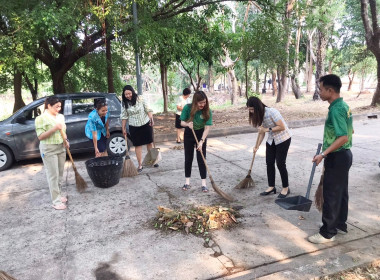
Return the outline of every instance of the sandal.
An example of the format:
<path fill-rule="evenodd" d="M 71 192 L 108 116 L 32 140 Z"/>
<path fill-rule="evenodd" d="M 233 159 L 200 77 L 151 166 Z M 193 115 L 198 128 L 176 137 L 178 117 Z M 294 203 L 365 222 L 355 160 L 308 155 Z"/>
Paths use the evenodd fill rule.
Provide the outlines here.
<path fill-rule="evenodd" d="M 64 204 L 63 203 L 56 205 L 52 205 L 53 208 L 57 210 L 63 210 L 67 208 L 68 207 Z"/>
<path fill-rule="evenodd" d="M 190 185 L 186 184 L 184 184 L 182 188 L 182 190 L 186 191 L 190 189 Z"/>
<path fill-rule="evenodd" d="M 138 173 L 141 173 L 143 169 L 142 165 L 140 169 L 139 167 L 137 170 Z"/>
<path fill-rule="evenodd" d="M 158 165 L 157 163 L 152 166 L 157 168 L 158 166 L 159 168 L 159 163 Z"/>
<path fill-rule="evenodd" d="M 206 186 L 202 186 L 201 188 L 202 192 L 207 193 L 209 191 L 207 187 Z"/>

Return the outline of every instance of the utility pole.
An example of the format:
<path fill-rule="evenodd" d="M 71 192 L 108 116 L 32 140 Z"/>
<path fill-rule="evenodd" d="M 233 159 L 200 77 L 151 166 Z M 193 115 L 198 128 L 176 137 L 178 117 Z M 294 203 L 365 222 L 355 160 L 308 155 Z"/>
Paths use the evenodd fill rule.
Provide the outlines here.
<path fill-rule="evenodd" d="M 135 57 L 136 69 L 137 87 L 137 91 L 138 95 L 142 95 L 142 88 L 141 69 L 140 60 L 138 48 L 138 40 L 136 36 L 136 38 L 134 47 L 135 49 Z M 137 26 L 138 22 L 137 15 L 137 6 L 135 1 L 134 0 L 132 5 L 133 11 L 133 19 L 135 30 L 136 32 L 137 30 Z"/>

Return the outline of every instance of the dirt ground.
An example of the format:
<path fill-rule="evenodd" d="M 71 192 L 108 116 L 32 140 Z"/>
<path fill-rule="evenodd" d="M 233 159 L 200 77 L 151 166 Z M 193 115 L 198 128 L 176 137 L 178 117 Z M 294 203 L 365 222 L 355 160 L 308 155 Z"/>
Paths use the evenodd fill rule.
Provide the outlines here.
<path fill-rule="evenodd" d="M 287 94 L 284 100 L 280 103 L 276 103 L 276 98 L 270 91 L 262 96 L 262 102 L 268 106 L 278 109 L 286 121 L 291 121 L 303 119 L 309 119 L 325 117 L 328 111 L 329 104 L 326 102 L 312 100 L 312 94 L 306 94 L 301 98 L 297 100 L 292 93 Z M 229 105 L 229 96 L 226 94 L 215 93 L 215 94 L 208 94 L 209 101 L 211 106 L 213 114 L 213 127 L 215 128 L 243 126 L 248 125 L 248 113 L 245 105 L 246 99 L 243 97 L 239 99 L 236 105 Z M 365 92 L 358 96 L 358 92 L 342 92 L 341 95 L 348 104 L 354 114 L 360 114 L 380 111 L 380 107 L 369 107 L 373 96 L 372 92 Z M 175 113 L 171 112 L 169 113 L 155 114 L 155 134 L 165 134 L 171 132 L 175 132 Z"/>

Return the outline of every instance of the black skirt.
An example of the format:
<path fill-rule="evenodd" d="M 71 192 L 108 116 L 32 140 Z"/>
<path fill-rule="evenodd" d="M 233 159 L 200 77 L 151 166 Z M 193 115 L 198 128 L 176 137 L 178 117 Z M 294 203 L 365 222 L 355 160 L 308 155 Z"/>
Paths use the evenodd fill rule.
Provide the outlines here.
<path fill-rule="evenodd" d="M 129 125 L 129 131 L 131 138 L 131 140 L 134 146 L 140 146 L 152 143 L 153 141 L 153 131 L 152 127 L 148 121 L 147 123 L 142 126 L 137 127 Z"/>
<path fill-rule="evenodd" d="M 175 128 L 180 129 L 185 127 L 181 126 L 181 122 L 180 115 L 176 114 L 175 127 Z"/>

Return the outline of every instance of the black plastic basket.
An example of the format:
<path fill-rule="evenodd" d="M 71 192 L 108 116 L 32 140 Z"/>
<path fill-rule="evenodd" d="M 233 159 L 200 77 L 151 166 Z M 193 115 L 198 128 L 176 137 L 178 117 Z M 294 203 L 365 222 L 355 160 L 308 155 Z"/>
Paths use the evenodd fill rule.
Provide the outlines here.
<path fill-rule="evenodd" d="M 123 158 L 119 156 L 108 156 L 106 157 L 100 157 L 91 159 L 86 161 L 85 163 L 89 176 L 96 187 L 103 188 L 108 188 L 113 186 L 119 183 L 121 173 L 123 166 Z"/>

